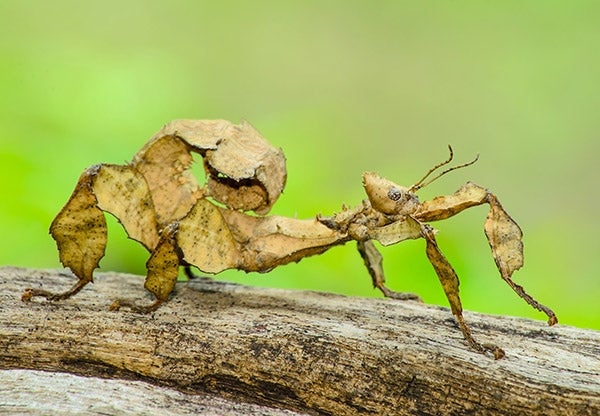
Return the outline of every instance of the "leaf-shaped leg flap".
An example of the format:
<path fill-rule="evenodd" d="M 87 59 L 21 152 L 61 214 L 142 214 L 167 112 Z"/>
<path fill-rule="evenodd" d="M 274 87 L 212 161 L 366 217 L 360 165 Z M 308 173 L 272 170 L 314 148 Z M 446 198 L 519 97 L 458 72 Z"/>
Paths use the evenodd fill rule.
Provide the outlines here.
<path fill-rule="evenodd" d="M 551 325 L 557 324 L 558 320 L 554 312 L 549 308 L 541 304 L 528 294 L 525 291 L 523 287 L 515 283 L 512 279 L 513 272 L 521 268 L 523 264 L 523 253 L 522 232 L 519 226 L 508 214 L 503 208 L 495 195 L 489 192 L 487 200 L 490 206 L 490 210 L 485 225 L 485 232 L 489 243 L 498 269 L 502 277 L 516 293 L 534 308 L 545 313 L 548 317 L 548 324 Z"/>
<path fill-rule="evenodd" d="M 62 293 L 55 294 L 41 289 L 26 289 L 22 296 L 22 300 L 28 300 L 36 296 L 41 296 L 51 300 L 58 300 L 65 299 L 77 293 L 88 283 L 93 281 L 92 271 L 97 267 L 100 260 L 104 255 L 107 238 L 107 230 L 105 218 L 102 211 L 97 205 L 97 200 L 93 190 L 94 178 L 102 166 L 96 165 L 85 170 L 80 177 L 71 197 L 52 222 L 50 232 L 57 244 L 61 263 L 75 274 L 79 280 L 72 288 Z"/>
<path fill-rule="evenodd" d="M 168 300 L 169 296 L 173 290 L 179 273 L 180 260 L 178 247 L 176 245 L 177 224 L 175 223 L 163 229 L 160 241 L 156 247 L 146 265 L 148 270 L 145 284 L 145 288 L 155 295 L 157 299 L 163 302 Z"/>
<path fill-rule="evenodd" d="M 162 303 L 167 302 L 175 286 L 179 272 L 180 258 L 175 236 L 177 232 L 177 222 L 163 229 L 159 242 L 146 264 L 147 268 L 147 275 L 144 287 L 153 294 L 156 298 L 154 302 L 146 306 L 139 305 L 134 301 L 126 299 L 118 299 L 114 301 L 110 307 L 111 310 L 117 310 L 123 307 L 129 308 L 133 311 L 139 313 L 147 313 L 156 310 Z"/>
<path fill-rule="evenodd" d="M 427 244 L 426 249 L 426 253 L 429 260 L 436 272 L 449 302 L 452 311 L 457 321 L 465 339 L 474 350 L 484 353 L 488 351 L 492 353 L 496 359 L 502 358 L 505 354 L 503 350 L 497 346 L 478 343 L 473 337 L 466 323 L 462 314 L 462 306 L 459 294 L 459 279 L 456 272 L 440 250 L 435 239 L 433 228 L 428 225 L 424 224 L 422 228 L 422 235 L 425 239 Z"/>

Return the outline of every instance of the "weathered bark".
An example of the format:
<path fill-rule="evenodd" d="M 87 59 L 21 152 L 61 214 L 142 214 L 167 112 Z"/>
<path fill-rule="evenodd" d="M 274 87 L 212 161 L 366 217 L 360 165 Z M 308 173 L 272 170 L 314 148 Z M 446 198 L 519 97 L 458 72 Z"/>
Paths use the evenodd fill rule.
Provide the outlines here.
<path fill-rule="evenodd" d="M 97 397 L 105 397 L 107 407 L 126 397 L 139 413 L 153 413 L 157 402 L 165 401 L 173 408 L 179 405 L 164 390 L 190 398 L 191 405 L 202 406 L 205 395 L 220 395 L 230 407 L 238 403 L 252 403 L 309 414 L 423 414 L 591 415 L 600 413 L 600 332 L 563 326 L 548 327 L 542 321 L 468 313 L 464 314 L 478 340 L 501 345 L 508 355 L 498 362 L 468 349 L 448 309 L 409 302 L 380 299 L 352 298 L 323 293 L 247 287 L 204 279 L 178 284 L 174 299 L 149 316 L 124 311 L 110 312 L 107 308 L 116 297 L 136 297 L 147 304 L 140 277 L 113 273 L 97 273 L 96 282 L 69 300 L 54 303 L 38 300 L 26 304 L 19 299 L 24 287 L 43 287 L 50 290 L 64 290 L 73 283 L 73 277 L 65 271 L 6 268 L 0 268 L 0 369 L 34 369 L 112 379 L 99 384 L 97 379 L 78 381 L 82 396 L 87 389 Z M 38 396 L 10 395 L 16 389 L 14 372 L 0 371 L 0 403 L 8 403 L 3 397 L 21 398 L 34 415 L 37 404 L 49 404 L 58 397 L 52 383 L 38 387 Z M 134 379 L 144 394 L 123 392 L 115 399 L 114 389 Z M 257 414 L 239 407 L 228 414 Z M 32 372 L 33 383 L 47 383 Z M 182 405 L 179 413 L 195 412 Z M 214 414 L 198 407 L 196 413 Z M 270 409 L 265 414 L 286 414 Z M 147 382 L 160 387 L 149 389 Z"/>
<path fill-rule="evenodd" d="M 37 370 L 0 370 L 0 414 L 17 415 L 58 415 L 62 416 L 75 415 L 149 415 L 172 416 L 191 415 L 214 416 L 232 415 L 263 416 L 267 415 L 278 416 L 300 416 L 300 413 L 279 409 L 275 409 L 253 404 L 233 401 L 206 394 L 188 394 L 171 389 L 140 381 L 84 377 L 66 373 L 35 371 Z"/>

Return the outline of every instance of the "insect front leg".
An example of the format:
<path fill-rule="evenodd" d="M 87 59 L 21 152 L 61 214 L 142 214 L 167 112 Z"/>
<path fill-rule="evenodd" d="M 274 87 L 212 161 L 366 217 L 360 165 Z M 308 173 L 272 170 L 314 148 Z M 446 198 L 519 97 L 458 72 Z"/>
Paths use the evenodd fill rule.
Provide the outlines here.
<path fill-rule="evenodd" d="M 462 306 L 459 294 L 459 281 L 458 276 L 454 269 L 440 250 L 435 239 L 433 228 L 425 224 L 422 226 L 422 235 L 425 239 L 427 243 L 426 250 L 427 257 L 434 268 L 443 288 L 451 307 L 452 312 L 456 319 L 465 339 L 473 349 L 481 353 L 491 352 L 497 360 L 504 357 L 505 353 L 502 349 L 494 345 L 488 344 L 480 344 L 474 339 L 466 323 L 462 314 Z"/>
<path fill-rule="evenodd" d="M 523 254 L 522 231 L 518 225 L 503 208 L 496 196 L 488 190 L 469 181 L 452 195 L 448 196 L 437 197 L 430 201 L 423 202 L 414 217 L 422 222 L 427 222 L 445 219 L 457 214 L 470 207 L 486 203 L 490 205 L 490 210 L 484 228 L 496 264 L 501 276 L 513 290 L 529 304 L 536 309 L 548 315 L 548 325 L 554 325 L 559 321 L 551 309 L 538 302 L 526 292 L 523 287 L 515 283 L 512 279 L 512 274 L 523 266 Z"/>
<path fill-rule="evenodd" d="M 372 279 L 374 287 L 379 289 L 383 293 L 385 297 L 401 300 L 416 300 L 422 303 L 422 299 L 416 294 L 408 292 L 397 292 L 390 289 L 385 285 L 385 278 L 382 264 L 383 260 L 382 256 L 370 239 L 365 241 L 358 241 L 357 246 L 359 252 Z"/>

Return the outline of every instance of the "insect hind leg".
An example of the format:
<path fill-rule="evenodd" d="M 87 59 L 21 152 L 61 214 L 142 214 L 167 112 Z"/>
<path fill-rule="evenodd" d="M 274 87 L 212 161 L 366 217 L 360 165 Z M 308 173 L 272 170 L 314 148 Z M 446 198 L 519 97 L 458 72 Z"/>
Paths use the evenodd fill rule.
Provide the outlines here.
<path fill-rule="evenodd" d="M 34 297 L 43 297 L 50 301 L 55 301 L 64 300 L 69 298 L 77 293 L 91 281 L 89 280 L 81 279 L 68 290 L 64 292 L 60 293 L 54 293 L 46 290 L 40 289 L 26 288 L 23 293 L 21 297 L 22 301 L 30 301 Z"/>

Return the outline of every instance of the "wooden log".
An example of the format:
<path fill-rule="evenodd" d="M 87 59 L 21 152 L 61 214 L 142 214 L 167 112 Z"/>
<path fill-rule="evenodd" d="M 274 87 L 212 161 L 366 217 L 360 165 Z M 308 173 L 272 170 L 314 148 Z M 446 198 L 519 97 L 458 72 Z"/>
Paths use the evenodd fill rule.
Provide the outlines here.
<path fill-rule="evenodd" d="M 75 280 L 67 271 L 0 268 L 0 369 L 27 369 L 66 373 L 113 380 L 142 382 L 146 393 L 130 395 L 136 406 L 152 406 L 166 388 L 188 395 L 219 396 L 230 404 L 253 403 L 298 413 L 332 415 L 495 414 L 518 415 L 596 415 L 600 413 L 600 332 L 564 326 L 549 327 L 542 321 L 465 312 L 465 316 L 477 340 L 498 344 L 506 350 L 506 358 L 497 361 L 469 350 L 447 308 L 387 299 L 353 298 L 325 293 L 256 288 L 204 279 L 178 283 L 174 299 L 148 316 L 124 311 L 110 312 L 107 307 L 117 298 L 136 298 L 141 302 L 151 302 L 142 288 L 143 277 L 113 273 L 98 273 L 95 282 L 67 301 L 51 302 L 36 299 L 27 304 L 19 299 L 25 287 L 41 287 L 58 292 L 71 286 Z M 56 391 L 51 383 L 39 387 L 38 403 L 56 400 Z M 106 390 L 107 404 L 111 399 L 109 383 L 104 388 L 81 379 L 82 393 Z M 0 373 L 0 400 L 15 385 Z M 155 395 L 146 383 L 158 386 Z"/>
<path fill-rule="evenodd" d="M 140 381 L 84 377 L 66 373 L 14 369 L 12 370 L 0 370 L 0 414 L 17 415 L 104 415 L 151 415 L 169 416 L 192 415 L 212 416 L 233 415 L 260 416 L 270 415 L 275 416 L 300 416 L 300 413 L 246 403 L 240 403 L 205 394 L 187 394 L 170 388 L 158 386 Z"/>

